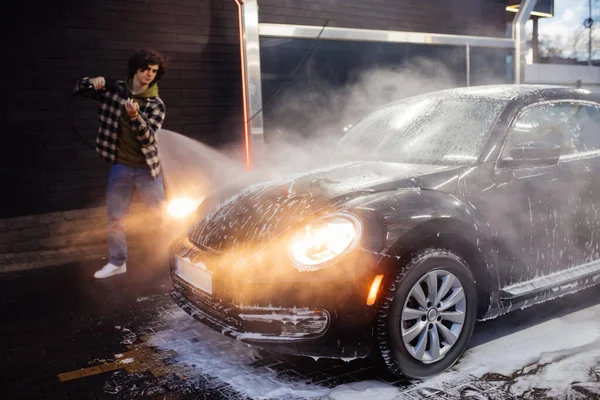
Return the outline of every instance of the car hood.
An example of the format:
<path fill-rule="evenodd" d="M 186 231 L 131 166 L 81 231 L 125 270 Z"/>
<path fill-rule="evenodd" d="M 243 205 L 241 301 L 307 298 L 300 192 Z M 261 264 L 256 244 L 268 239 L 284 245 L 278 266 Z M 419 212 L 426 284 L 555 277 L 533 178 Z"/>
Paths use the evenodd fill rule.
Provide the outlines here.
<path fill-rule="evenodd" d="M 466 167 L 431 165 L 404 164 L 384 162 L 352 162 L 287 176 L 272 181 L 255 184 L 232 196 L 215 207 L 196 221 L 188 233 L 188 237 L 193 243 L 219 252 L 226 251 L 252 254 L 258 251 L 277 236 L 307 220 L 317 212 L 327 208 L 334 209 L 338 205 L 352 199 L 374 193 L 402 189 L 432 188 L 454 193 L 461 169 Z"/>

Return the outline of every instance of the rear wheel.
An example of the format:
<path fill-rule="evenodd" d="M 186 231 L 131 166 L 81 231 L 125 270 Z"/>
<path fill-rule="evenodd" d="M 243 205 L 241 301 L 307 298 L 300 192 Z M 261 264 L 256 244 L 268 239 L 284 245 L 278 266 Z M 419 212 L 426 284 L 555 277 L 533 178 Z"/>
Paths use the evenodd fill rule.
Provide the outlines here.
<path fill-rule="evenodd" d="M 413 255 L 389 285 L 378 312 L 377 333 L 379 352 L 387 368 L 396 375 L 405 375 L 412 378 L 425 378 L 442 372 L 451 367 L 465 351 L 476 321 L 477 301 L 475 279 L 467 264 L 459 255 L 447 250 L 436 248 L 429 248 Z"/>

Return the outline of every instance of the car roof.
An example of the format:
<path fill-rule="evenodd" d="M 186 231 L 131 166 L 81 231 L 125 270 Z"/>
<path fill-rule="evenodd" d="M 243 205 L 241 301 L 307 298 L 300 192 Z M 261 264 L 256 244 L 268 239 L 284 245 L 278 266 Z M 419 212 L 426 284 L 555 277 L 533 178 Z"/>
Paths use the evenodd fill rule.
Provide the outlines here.
<path fill-rule="evenodd" d="M 500 85 L 487 85 L 466 87 L 447 89 L 429 93 L 429 95 L 438 96 L 446 98 L 455 97 L 485 100 L 483 99 L 506 101 L 511 101 L 529 98 L 542 97 L 550 99 L 564 98 L 571 96 L 578 98 L 583 98 L 597 99 L 590 91 L 583 89 L 579 89 L 565 86 L 545 85 L 519 84 L 502 84 Z"/>
<path fill-rule="evenodd" d="M 487 101 L 501 103 L 513 109 L 518 109 L 522 106 L 540 101 L 569 99 L 589 101 L 600 103 L 600 93 L 572 87 L 555 85 L 513 84 L 499 84 L 495 85 L 485 85 L 444 89 L 419 94 L 411 96 L 385 104 L 376 108 L 371 111 L 380 110 L 389 110 L 403 105 L 407 102 L 420 101 L 430 99 L 438 101 L 442 101 L 454 99 L 463 99 L 477 101 Z"/>

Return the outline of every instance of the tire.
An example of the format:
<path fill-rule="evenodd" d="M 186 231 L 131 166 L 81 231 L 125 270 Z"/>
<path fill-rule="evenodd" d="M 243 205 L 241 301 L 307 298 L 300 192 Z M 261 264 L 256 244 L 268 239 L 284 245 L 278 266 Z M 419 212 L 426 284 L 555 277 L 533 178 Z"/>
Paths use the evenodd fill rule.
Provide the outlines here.
<path fill-rule="evenodd" d="M 413 254 L 388 286 L 386 294 L 378 308 L 376 330 L 379 359 L 392 374 L 412 378 L 423 379 L 443 372 L 454 365 L 465 351 L 475 326 L 477 309 L 477 296 L 475 279 L 466 262 L 458 255 L 448 250 L 437 248 L 428 248 Z M 430 304 L 435 298 L 429 295 L 429 287 L 437 288 L 437 295 L 442 294 L 442 299 L 437 299 L 438 304 Z M 452 300 L 458 300 L 454 305 Z"/>

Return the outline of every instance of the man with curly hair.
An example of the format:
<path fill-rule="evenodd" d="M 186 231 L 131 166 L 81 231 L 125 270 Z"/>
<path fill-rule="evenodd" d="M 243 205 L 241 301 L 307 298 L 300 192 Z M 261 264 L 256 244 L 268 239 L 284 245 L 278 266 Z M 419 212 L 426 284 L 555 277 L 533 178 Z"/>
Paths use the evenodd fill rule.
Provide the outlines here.
<path fill-rule="evenodd" d="M 106 192 L 107 204 L 109 262 L 94 274 L 95 278 L 105 278 L 126 272 L 127 249 L 124 220 L 129 211 L 133 191 L 137 190 L 144 202 L 159 213 L 165 200 L 165 194 L 155 135 L 164 123 L 166 108 L 158 93 L 158 82 L 166 71 L 166 58 L 155 50 L 144 49 L 136 52 L 128 61 L 128 75 L 125 81 L 112 82 L 101 76 L 92 78 L 82 78 L 77 84 L 77 90 L 85 89 L 86 94 L 99 102 L 99 125 L 96 141 L 96 151 L 112 164 L 109 175 Z"/>

